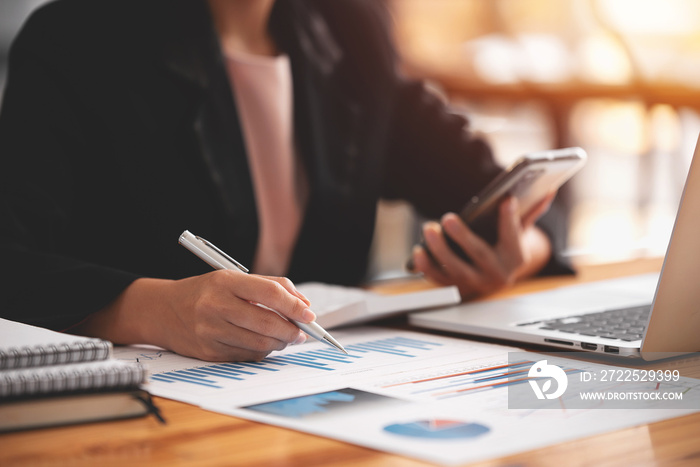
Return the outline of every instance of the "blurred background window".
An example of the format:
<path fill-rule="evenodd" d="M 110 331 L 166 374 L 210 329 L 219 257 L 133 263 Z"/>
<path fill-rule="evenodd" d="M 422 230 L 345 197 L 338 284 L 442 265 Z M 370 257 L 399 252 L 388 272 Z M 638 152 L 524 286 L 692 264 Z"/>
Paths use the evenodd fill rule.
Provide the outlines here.
<path fill-rule="evenodd" d="M 424 80 L 446 97 L 453 111 L 467 114 L 473 128 L 489 140 L 499 161 L 505 166 L 524 152 L 568 146 L 582 146 L 589 154 L 588 164 L 561 193 L 571 202 L 570 254 L 578 262 L 608 262 L 664 254 L 689 163 L 700 129 L 700 2 L 695 0 L 384 0 L 393 20 L 393 30 L 405 74 Z M 404 275 L 403 264 L 418 236 L 420 220 L 403 202 L 380 203 L 371 274 L 375 279 Z M 9 44 L 28 14 L 46 0 L 0 0 L 0 91 L 4 85 Z"/>
<path fill-rule="evenodd" d="M 581 146 L 590 154 L 588 164 L 565 188 L 571 207 L 569 253 L 576 262 L 610 262 L 664 254 L 690 161 L 700 129 L 700 2 L 693 0 L 387 0 L 405 73 L 428 81 L 444 93 L 455 111 L 467 114 L 473 127 L 490 141 L 500 162 L 506 165 L 525 152 L 569 146 Z"/>
<path fill-rule="evenodd" d="M 0 0 L 0 105 L 2 101 L 2 91 L 4 87 L 7 75 L 7 61 L 10 45 L 13 39 L 30 13 L 40 5 L 47 2 L 45 0 Z"/>

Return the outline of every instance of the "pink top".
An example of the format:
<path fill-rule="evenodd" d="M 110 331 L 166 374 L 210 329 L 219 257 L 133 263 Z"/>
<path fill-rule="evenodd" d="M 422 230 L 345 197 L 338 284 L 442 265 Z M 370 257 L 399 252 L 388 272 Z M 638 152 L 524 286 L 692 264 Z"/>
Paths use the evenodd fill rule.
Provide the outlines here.
<path fill-rule="evenodd" d="M 291 70 L 288 56 L 271 57 L 238 54 L 226 57 L 227 68 L 241 121 L 255 193 L 259 222 L 259 238 L 252 271 L 258 274 L 283 276 L 287 273 L 292 253 L 302 222 L 308 189 L 301 164 L 296 155 L 293 128 L 293 102 Z"/>

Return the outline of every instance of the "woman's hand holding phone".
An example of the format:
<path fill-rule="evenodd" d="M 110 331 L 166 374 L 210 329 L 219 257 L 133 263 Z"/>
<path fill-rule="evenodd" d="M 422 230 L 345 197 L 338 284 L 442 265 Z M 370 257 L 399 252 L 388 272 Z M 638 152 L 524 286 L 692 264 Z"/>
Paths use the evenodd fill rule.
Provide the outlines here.
<path fill-rule="evenodd" d="M 517 197 L 508 197 L 498 206 L 498 240 L 493 246 L 475 233 L 455 213 L 446 213 L 439 222 L 428 222 L 423 227 L 425 246 L 415 246 L 412 255 L 413 271 L 423 273 L 425 277 L 441 285 L 457 285 L 463 299 L 494 292 L 511 285 L 520 278 L 529 276 L 540 270 L 547 262 L 551 254 L 551 245 L 547 236 L 533 223 L 548 210 L 556 193 L 549 193 L 521 218 Z M 447 242 L 448 235 L 471 261 L 464 261 Z"/>
<path fill-rule="evenodd" d="M 414 272 L 421 272 L 428 278 L 440 284 L 458 286 L 463 299 L 490 293 L 513 284 L 517 279 L 529 276 L 539 271 L 549 260 L 552 248 L 548 237 L 535 225 L 535 221 L 548 210 L 558 188 L 583 166 L 587 157 L 584 149 L 574 147 L 528 154 L 524 155 L 490 182 L 482 191 L 465 205 L 458 215 L 453 213 L 444 214 L 440 222 L 428 222 L 423 229 L 423 243 L 415 247 L 407 267 Z"/>

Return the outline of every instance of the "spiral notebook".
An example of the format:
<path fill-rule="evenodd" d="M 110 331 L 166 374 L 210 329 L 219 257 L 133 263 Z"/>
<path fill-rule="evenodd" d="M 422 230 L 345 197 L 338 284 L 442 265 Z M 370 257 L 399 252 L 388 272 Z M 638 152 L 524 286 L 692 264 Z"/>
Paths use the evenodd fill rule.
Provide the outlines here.
<path fill-rule="evenodd" d="M 112 344 L 108 341 L 61 333 L 0 318 L 0 432 L 141 416 L 152 413 L 161 420 L 158 412 L 147 393 L 139 388 L 147 379 L 147 369 L 139 364 L 112 359 Z"/>
<path fill-rule="evenodd" d="M 112 349 L 112 344 L 106 340 L 71 335 L 0 318 L 0 370 L 13 369 L 90 361 L 105 360 L 111 357 Z"/>
<path fill-rule="evenodd" d="M 25 369 L 0 371 L 0 433 L 4 432 L 143 416 L 152 413 L 162 420 L 148 393 L 138 388 L 146 380 L 146 370 L 140 365 L 114 360 L 105 360 Z"/>
<path fill-rule="evenodd" d="M 81 392 L 135 388 L 145 381 L 147 376 L 145 368 L 140 364 L 111 360 L 57 365 L 45 367 L 0 371 L 0 402 L 5 399 L 49 395 L 53 393 L 60 393 Z"/>

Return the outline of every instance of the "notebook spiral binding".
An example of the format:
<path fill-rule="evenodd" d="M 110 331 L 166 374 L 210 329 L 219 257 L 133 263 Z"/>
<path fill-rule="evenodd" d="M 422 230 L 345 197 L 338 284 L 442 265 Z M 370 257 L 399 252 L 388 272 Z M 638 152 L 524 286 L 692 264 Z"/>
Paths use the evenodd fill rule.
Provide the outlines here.
<path fill-rule="evenodd" d="M 4 351 L 0 348 L 0 370 L 15 369 L 29 367 L 55 365 L 107 359 L 111 354 L 112 344 L 106 340 L 95 339 L 87 341 L 67 344 L 28 347 L 15 347 Z"/>
<path fill-rule="evenodd" d="M 134 387 L 141 383 L 146 377 L 146 368 L 138 363 L 126 366 L 69 366 L 53 369 L 37 369 L 33 372 L 0 373 L 0 398 L 7 398 L 54 393 L 89 391 L 104 389 L 118 389 Z"/>

